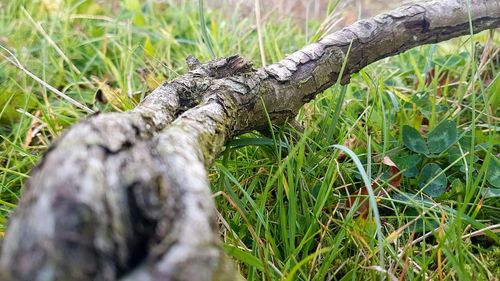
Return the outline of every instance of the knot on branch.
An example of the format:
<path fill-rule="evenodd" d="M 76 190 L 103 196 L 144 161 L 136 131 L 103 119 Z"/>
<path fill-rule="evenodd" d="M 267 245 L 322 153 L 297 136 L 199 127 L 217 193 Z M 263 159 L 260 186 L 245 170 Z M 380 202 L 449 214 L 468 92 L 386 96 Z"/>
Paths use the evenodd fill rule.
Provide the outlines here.
<path fill-rule="evenodd" d="M 186 59 L 186 63 L 189 69 L 194 75 L 202 77 L 209 77 L 218 79 L 238 74 L 247 72 L 252 71 L 252 62 L 247 61 L 238 55 L 234 55 L 228 57 L 215 59 L 202 64 L 198 59 L 192 56 L 188 56 Z"/>

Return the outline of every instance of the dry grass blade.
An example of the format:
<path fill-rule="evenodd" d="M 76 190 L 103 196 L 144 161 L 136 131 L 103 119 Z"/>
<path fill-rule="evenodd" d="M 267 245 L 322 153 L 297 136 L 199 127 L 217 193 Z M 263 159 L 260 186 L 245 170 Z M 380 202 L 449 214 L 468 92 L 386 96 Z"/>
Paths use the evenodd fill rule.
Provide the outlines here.
<path fill-rule="evenodd" d="M 95 111 L 86 106 L 70 97 L 58 90 L 41 79 L 24 67 L 19 61 L 14 54 L 2 45 L 0 45 L 0 48 L 9 54 L 10 58 L 4 54 L 0 52 L 0 55 L 6 60 L 21 70 L 26 74 L 46 88 L 67 101 L 73 105 L 81 109 L 90 114 L 95 113 Z"/>
<path fill-rule="evenodd" d="M 79 75 L 82 73 L 78 70 L 78 69 L 64 53 L 52 39 L 43 28 L 40 24 L 34 21 L 34 20 L 24 7 L 21 8 L 21 9 L 25 15 L 29 20 L 38 32 L 40 32 L 42 35 L 47 41 L 56 51 L 70 67 L 73 71 Z"/>
<path fill-rule="evenodd" d="M 260 53 L 262 64 L 262 66 L 266 66 L 266 61 L 264 45 L 263 40 L 262 30 L 260 8 L 260 0 L 256 0 L 254 1 L 255 5 L 255 13 L 257 30 L 258 38 Z"/>

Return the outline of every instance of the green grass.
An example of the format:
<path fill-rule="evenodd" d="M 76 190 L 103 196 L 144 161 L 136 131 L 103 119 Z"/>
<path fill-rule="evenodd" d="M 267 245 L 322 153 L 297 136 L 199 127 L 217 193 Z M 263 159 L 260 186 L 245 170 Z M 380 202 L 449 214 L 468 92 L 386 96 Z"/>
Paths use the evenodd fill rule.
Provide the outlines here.
<path fill-rule="evenodd" d="M 271 135 L 247 134 L 230 142 L 209 174 L 221 219 L 221 231 L 225 249 L 237 260 L 239 269 L 248 280 L 362 280 L 398 278 L 409 280 L 443 279 L 448 280 L 494 280 L 500 276 L 500 200 L 499 118 L 500 96 L 500 59 L 483 58 L 482 47 L 490 36 L 488 32 L 472 37 L 465 37 L 435 45 L 420 47 L 372 65 L 355 75 L 348 87 L 333 86 L 302 109 L 297 118 L 304 129 L 294 126 L 270 127 Z M 122 111 L 132 108 L 143 97 L 165 79 L 172 79 L 186 70 L 185 57 L 191 54 L 204 61 L 214 56 L 240 54 L 260 66 L 260 53 L 254 14 L 243 15 L 230 8 L 231 13 L 200 8 L 197 1 L 123 1 L 117 8 L 91 1 L 68 0 L 53 8 L 43 5 L 54 1 L 17 1 L 0 2 L 0 44 L 13 52 L 24 67 L 63 93 L 88 107 L 105 111 Z M 9 214 L 13 211 L 31 169 L 51 142 L 68 127 L 86 116 L 85 112 L 48 90 L 2 58 L 0 62 L 0 232 L 5 230 Z M 305 37 L 304 27 L 313 35 L 322 23 L 311 20 L 303 24 L 270 17 L 261 26 L 266 60 L 275 62 L 313 39 Z M 94 102 L 94 96 L 99 89 L 110 102 L 104 105 Z M 382 160 L 390 158 L 400 168 L 396 172 Z M 368 201 L 379 212 L 363 211 Z M 445 119 L 450 121 L 446 131 L 439 126 Z M 414 142 L 419 142 L 430 151 L 419 150 Z M 373 193 L 362 190 L 371 182 Z M 496 33 L 492 40 L 498 46 L 500 39 Z"/>

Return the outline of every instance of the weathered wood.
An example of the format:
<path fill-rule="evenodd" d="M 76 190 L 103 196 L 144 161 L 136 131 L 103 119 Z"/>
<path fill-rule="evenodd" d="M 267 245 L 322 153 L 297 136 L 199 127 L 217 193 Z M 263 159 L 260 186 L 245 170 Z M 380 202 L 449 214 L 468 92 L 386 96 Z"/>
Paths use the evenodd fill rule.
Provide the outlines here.
<path fill-rule="evenodd" d="M 234 280 L 241 278 L 221 249 L 215 219 L 215 208 L 209 188 L 206 171 L 222 149 L 225 142 L 235 134 L 267 127 L 266 109 L 274 123 L 279 124 L 294 116 L 302 105 L 339 80 L 347 84 L 351 75 L 373 62 L 423 44 L 437 42 L 470 33 L 469 22 L 475 32 L 500 27 L 500 0 L 471 0 L 468 8 L 467 0 L 442 0 L 409 5 L 367 20 L 360 21 L 328 36 L 272 65 L 255 70 L 238 55 L 201 64 L 192 58 L 188 58 L 189 72 L 159 87 L 131 112 L 93 115 L 70 128 L 46 153 L 42 160 L 33 170 L 15 214 L 11 217 L 0 256 L 0 280 Z M 342 62 L 347 59 L 345 71 L 339 79 Z"/>

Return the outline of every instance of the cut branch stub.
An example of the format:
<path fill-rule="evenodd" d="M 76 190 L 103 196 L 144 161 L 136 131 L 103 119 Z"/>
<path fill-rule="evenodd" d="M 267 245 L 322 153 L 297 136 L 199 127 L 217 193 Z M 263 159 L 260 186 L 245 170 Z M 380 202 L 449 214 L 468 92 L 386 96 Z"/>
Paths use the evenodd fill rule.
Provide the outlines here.
<path fill-rule="evenodd" d="M 293 118 L 302 105 L 338 81 L 348 82 L 349 76 L 373 62 L 423 44 L 437 42 L 469 33 L 469 14 L 474 32 L 500 27 L 500 0 L 442 0 L 410 5 L 349 26 L 318 41 L 274 64 L 255 70 L 238 55 L 201 64 L 194 57 L 187 60 L 190 71 L 155 90 L 135 109 L 125 113 L 111 113 L 94 115 L 74 126 L 55 142 L 32 173 L 15 214 L 11 217 L 0 256 L 0 280 L 235 280 L 241 278 L 221 249 L 215 219 L 216 210 L 211 196 L 206 170 L 221 151 L 226 140 L 238 133 L 267 128 L 266 110 L 274 123 L 281 124 L 288 118 Z M 345 59 L 345 69 L 341 74 L 341 66 Z"/>

